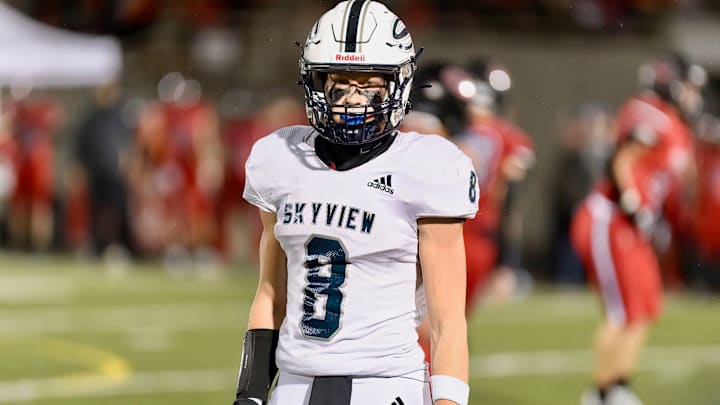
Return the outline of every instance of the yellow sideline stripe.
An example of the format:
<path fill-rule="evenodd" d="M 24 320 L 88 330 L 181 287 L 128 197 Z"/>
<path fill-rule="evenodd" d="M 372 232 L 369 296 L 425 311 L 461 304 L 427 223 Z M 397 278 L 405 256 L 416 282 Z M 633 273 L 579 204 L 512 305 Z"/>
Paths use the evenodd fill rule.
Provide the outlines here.
<path fill-rule="evenodd" d="M 40 345 L 39 350 L 51 358 L 57 361 L 89 367 L 89 372 L 73 374 L 62 377 L 80 382 L 84 379 L 91 378 L 95 381 L 97 377 L 103 377 L 112 385 L 116 385 L 128 381 L 132 370 L 131 366 L 127 360 L 116 354 L 98 348 L 94 346 L 76 343 L 59 339 L 43 339 L 44 342 Z"/>
<path fill-rule="evenodd" d="M 81 393 L 85 394 L 119 386 L 129 382 L 132 372 L 132 367 L 126 359 L 118 355 L 91 345 L 77 343 L 55 338 L 43 338 L 23 342 L 24 345 L 30 345 L 30 351 L 40 354 L 49 359 L 68 364 L 76 365 L 87 369 L 83 371 L 60 376 L 40 379 L 34 386 L 32 397 L 58 396 L 63 397 Z"/>

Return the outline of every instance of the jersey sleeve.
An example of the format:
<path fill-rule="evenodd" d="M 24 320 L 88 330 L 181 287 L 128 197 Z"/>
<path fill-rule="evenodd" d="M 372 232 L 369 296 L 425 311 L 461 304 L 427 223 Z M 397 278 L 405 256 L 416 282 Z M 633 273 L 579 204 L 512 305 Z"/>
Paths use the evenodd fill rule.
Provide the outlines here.
<path fill-rule="evenodd" d="M 272 165 L 269 163 L 275 158 L 270 154 L 268 154 L 268 148 L 264 147 L 267 142 L 266 138 L 262 138 L 254 144 L 250 154 L 245 164 L 245 173 L 246 175 L 243 193 L 243 198 L 250 203 L 268 212 L 277 212 L 277 205 L 272 196 Z"/>
<path fill-rule="evenodd" d="M 473 218 L 477 212 L 479 191 L 478 179 L 470 159 L 455 146 L 448 141 L 441 138 L 442 143 L 435 141 L 429 149 L 431 155 L 424 159 L 418 159 L 418 166 L 414 178 L 416 194 L 414 204 L 415 218 L 432 217 L 465 218 Z"/>
<path fill-rule="evenodd" d="M 617 120 L 618 140 L 621 142 L 625 140 L 631 140 L 646 146 L 651 147 L 655 146 L 659 143 L 662 136 L 670 130 L 672 121 L 667 114 L 656 106 L 644 100 L 635 98 L 630 100 L 619 109 Z"/>

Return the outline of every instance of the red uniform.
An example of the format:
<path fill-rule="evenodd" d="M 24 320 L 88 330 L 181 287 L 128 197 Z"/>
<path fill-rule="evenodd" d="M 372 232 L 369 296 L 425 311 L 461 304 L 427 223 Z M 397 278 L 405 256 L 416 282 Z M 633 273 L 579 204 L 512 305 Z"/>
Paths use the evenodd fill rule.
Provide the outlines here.
<path fill-rule="evenodd" d="M 217 135 L 214 131 L 215 114 L 213 107 L 205 103 L 197 103 L 187 108 L 179 107 L 173 104 L 165 104 L 164 107 L 167 142 L 167 159 L 163 164 L 164 170 L 168 170 L 168 180 L 177 182 L 168 191 L 168 208 L 170 212 L 175 214 L 177 219 L 184 218 L 191 225 L 201 218 L 210 217 L 212 198 L 204 188 L 198 176 L 201 155 L 201 149 L 205 143 L 212 142 L 210 138 Z"/>
<path fill-rule="evenodd" d="M 199 177 L 203 156 L 202 148 L 215 142 L 216 117 L 213 107 L 202 101 L 187 107 L 182 107 L 169 103 L 155 105 L 146 112 L 141 121 L 138 141 L 144 162 L 143 185 L 136 188 L 135 203 L 137 214 L 138 238 L 146 250 L 159 250 L 171 239 L 186 239 L 190 243 L 208 243 L 199 241 L 211 237 L 207 234 L 213 223 L 212 216 L 212 197 Z"/>
<path fill-rule="evenodd" d="M 475 218 L 467 221 L 464 226 L 464 237 L 466 248 L 467 276 L 467 308 L 471 308 L 482 286 L 498 263 L 499 255 L 499 241 L 506 182 L 502 172 L 502 164 L 509 158 L 521 159 L 529 164 L 533 156 L 531 140 L 526 133 L 509 122 L 499 118 L 492 118 L 481 124 L 474 124 L 467 134 L 463 135 L 458 142 L 461 149 L 471 157 L 477 174 L 480 192 L 478 213 Z"/>
<path fill-rule="evenodd" d="M 229 121 L 224 126 L 222 133 L 222 141 L 224 153 L 224 170 L 223 183 L 218 197 L 217 218 L 220 229 L 218 243 L 218 249 L 226 255 L 231 254 L 228 237 L 230 227 L 234 225 L 229 220 L 234 213 L 239 213 L 252 222 L 249 231 L 253 237 L 249 239 L 259 244 L 259 236 L 262 230 L 262 225 L 253 206 L 245 201 L 242 197 L 245 181 L 245 163 L 256 140 L 267 134 L 258 130 L 258 120 L 249 118 Z M 257 252 L 257 246 L 253 246 L 250 251 Z"/>
<path fill-rule="evenodd" d="M 716 260 L 720 259 L 720 224 L 717 219 L 720 211 L 720 145 L 712 143 L 698 142 L 695 152 L 698 174 L 697 205 L 688 211 L 691 216 L 691 228 L 693 232 L 694 241 L 698 251 L 701 255 L 708 259 Z"/>
<path fill-rule="evenodd" d="M 617 193 L 608 180 L 603 180 L 583 203 L 575 214 L 571 231 L 572 241 L 588 273 L 588 278 L 598 289 L 602 296 L 607 319 L 614 324 L 623 325 L 639 321 L 655 319 L 659 315 L 662 305 L 662 290 L 659 265 L 651 242 L 634 221 L 622 213 L 617 203 Z M 620 110 L 618 116 L 618 141 L 622 142 L 631 136 L 648 147 L 647 151 L 640 156 L 632 168 L 632 175 L 641 197 L 643 207 L 659 215 L 670 192 L 678 186 L 692 151 L 692 141 L 690 131 L 674 107 L 657 97 L 649 94 L 630 99 Z"/>
<path fill-rule="evenodd" d="M 17 183 L 12 198 L 12 205 L 23 205 L 36 204 L 48 206 L 52 203 L 53 191 L 53 150 L 52 137 L 59 120 L 60 107 L 52 100 L 38 100 L 30 102 L 16 102 L 14 106 L 15 117 L 13 130 L 17 152 Z"/>

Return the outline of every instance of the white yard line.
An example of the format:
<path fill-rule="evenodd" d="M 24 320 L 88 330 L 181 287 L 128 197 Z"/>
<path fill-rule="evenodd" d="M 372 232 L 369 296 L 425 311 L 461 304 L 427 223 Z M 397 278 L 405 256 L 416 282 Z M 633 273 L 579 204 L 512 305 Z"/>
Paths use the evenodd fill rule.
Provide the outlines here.
<path fill-rule="evenodd" d="M 109 384 L 105 377 L 85 377 L 83 386 L 66 384 L 68 377 L 62 377 L 0 381 L 0 403 L 9 402 L 27 402 L 41 399 L 60 398 L 101 397 L 165 393 L 196 392 L 216 392 L 227 391 L 230 396 L 234 388 L 237 369 L 203 369 L 201 370 L 169 370 L 132 373 L 124 384 Z M 589 373 L 592 352 L 585 350 L 569 351 L 509 352 L 471 357 L 471 377 L 476 378 L 500 378 L 522 376 L 543 376 L 581 374 Z M 687 377 L 705 367 L 720 367 L 720 346 L 691 346 L 661 346 L 648 348 L 638 368 L 642 371 L 657 373 L 658 378 L 677 380 Z"/>
<path fill-rule="evenodd" d="M 200 275 L 190 276 L 184 280 L 175 279 L 168 277 L 164 280 L 160 278 L 152 278 L 148 280 L 138 279 L 125 279 L 104 271 L 99 272 L 95 269 L 79 272 L 35 273 L 30 269 L 23 273 L 4 273 L 0 270 L 0 304 L 53 304 L 64 301 L 69 297 L 84 295 L 95 296 L 103 294 L 121 294 L 128 292 L 137 295 L 157 295 L 159 283 L 164 283 L 171 287 L 173 293 L 197 293 L 197 285 L 208 286 L 226 283 L 229 279 L 224 273 L 212 278 L 204 277 Z"/>
<path fill-rule="evenodd" d="M 590 373 L 592 362 L 592 352 L 588 350 L 558 350 L 550 351 L 504 353 L 491 354 L 483 356 L 474 356 L 471 360 L 471 374 L 478 378 L 492 378 L 522 376 L 577 374 Z M 650 347 L 644 351 L 638 369 L 642 371 L 657 372 L 664 378 L 680 378 L 703 367 L 720 365 L 720 346 L 691 346 L 662 346 Z"/>
<path fill-rule="evenodd" d="M 163 330 L 168 332 L 210 329 L 234 329 L 242 326 L 250 306 L 247 302 L 184 302 L 177 303 L 153 304 L 103 305 L 93 307 L 73 307 L 0 309 L 0 336 L 18 336 L 92 332 L 126 332 L 134 329 Z M 564 306 L 572 310 L 553 310 L 551 316 L 542 316 L 530 314 L 511 313 L 495 317 L 482 317 L 471 321 L 471 325 L 502 324 L 512 324 L 575 322 L 579 319 L 593 319 L 586 309 L 570 306 Z"/>
<path fill-rule="evenodd" d="M 124 384 L 116 386 L 109 386 L 106 377 L 100 376 L 84 379 L 84 385 L 69 387 L 67 383 L 67 377 L 59 377 L 36 379 L 27 379 L 12 381 L 0 382 L 0 403 L 13 402 L 27 402 L 53 398 L 109 397 L 139 394 L 168 393 L 195 392 L 211 392 L 227 390 L 229 396 L 233 393 L 237 370 L 229 369 L 214 369 L 210 370 L 177 370 L 136 373 Z"/>
<path fill-rule="evenodd" d="M 37 277 L 12 278 L 4 277 L 0 277 L 0 303 L 18 304 L 37 303 L 53 303 L 60 302 L 70 295 L 75 292 L 76 288 L 71 281 L 59 279 L 53 280 Z"/>
<path fill-rule="evenodd" d="M 245 303 L 192 303 L 185 302 L 176 304 L 163 304 L 104 306 L 93 308 L 73 308 L 0 310 L 0 336 L 18 336 L 89 332 L 126 332 L 138 329 L 173 331 L 182 331 L 208 329 L 232 329 L 244 327 L 244 317 L 250 307 Z"/>

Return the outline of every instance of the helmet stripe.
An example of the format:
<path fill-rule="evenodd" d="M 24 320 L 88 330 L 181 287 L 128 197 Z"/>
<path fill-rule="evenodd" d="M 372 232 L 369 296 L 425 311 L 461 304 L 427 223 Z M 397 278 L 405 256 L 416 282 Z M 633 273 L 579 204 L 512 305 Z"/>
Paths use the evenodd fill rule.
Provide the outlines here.
<path fill-rule="evenodd" d="M 362 9 L 366 2 L 366 0 L 354 0 L 348 18 L 347 29 L 345 37 L 345 52 L 356 52 L 357 42 L 357 37 L 361 13 Z"/>

